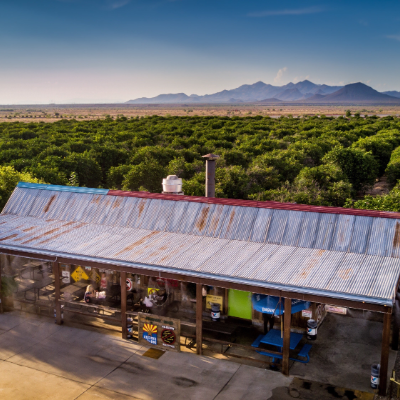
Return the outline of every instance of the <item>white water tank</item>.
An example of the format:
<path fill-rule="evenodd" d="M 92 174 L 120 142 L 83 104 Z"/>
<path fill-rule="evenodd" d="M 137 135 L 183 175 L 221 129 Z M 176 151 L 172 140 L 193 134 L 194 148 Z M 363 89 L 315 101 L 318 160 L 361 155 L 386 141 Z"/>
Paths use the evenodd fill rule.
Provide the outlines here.
<path fill-rule="evenodd" d="M 167 178 L 163 179 L 162 183 L 163 189 L 163 193 L 181 193 L 182 191 L 182 179 L 177 177 L 176 175 L 169 175 Z"/>

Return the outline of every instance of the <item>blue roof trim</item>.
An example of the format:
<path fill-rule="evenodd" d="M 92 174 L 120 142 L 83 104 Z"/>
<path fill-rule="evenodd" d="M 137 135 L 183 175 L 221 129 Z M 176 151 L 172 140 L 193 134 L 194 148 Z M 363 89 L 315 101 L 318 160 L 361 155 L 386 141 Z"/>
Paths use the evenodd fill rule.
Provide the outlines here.
<path fill-rule="evenodd" d="M 45 190 L 55 191 L 70 192 L 81 193 L 92 194 L 107 195 L 109 191 L 108 189 L 99 189 L 82 187 L 66 186 L 59 185 L 41 184 L 23 182 L 19 182 L 17 187 L 22 188 Z"/>

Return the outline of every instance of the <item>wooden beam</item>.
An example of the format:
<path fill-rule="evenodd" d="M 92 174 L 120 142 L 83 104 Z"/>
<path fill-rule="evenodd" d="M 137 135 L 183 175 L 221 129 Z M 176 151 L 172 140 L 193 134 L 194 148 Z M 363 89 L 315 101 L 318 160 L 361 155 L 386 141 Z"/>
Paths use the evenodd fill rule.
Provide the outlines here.
<path fill-rule="evenodd" d="M 282 373 L 288 376 L 289 374 L 289 360 L 290 342 L 291 320 L 291 304 L 292 300 L 289 298 L 285 298 L 284 313 L 284 329 L 283 338 Z"/>
<path fill-rule="evenodd" d="M 55 291 L 55 300 L 56 320 L 56 324 L 60 325 L 63 323 L 61 313 L 61 305 L 60 301 L 61 293 L 60 288 L 61 284 L 60 277 L 60 263 L 58 262 L 53 262 L 52 264 L 54 277 L 55 283 L 54 281 Z"/>
<path fill-rule="evenodd" d="M 386 396 L 388 367 L 389 355 L 390 330 L 391 326 L 391 314 L 385 314 L 383 324 L 382 347 L 381 354 L 380 371 L 379 394 L 381 396 Z"/>
<path fill-rule="evenodd" d="M 127 339 L 127 318 L 126 314 L 127 302 L 127 294 L 126 277 L 126 273 L 127 272 L 123 271 L 120 273 L 121 287 L 121 311 L 122 333 L 122 337 L 123 339 Z"/>
<path fill-rule="evenodd" d="M 202 354 L 202 341 L 203 343 L 202 328 L 203 323 L 202 318 L 203 308 L 202 287 L 203 285 L 198 283 L 196 286 L 196 342 L 197 354 L 200 355 Z"/>

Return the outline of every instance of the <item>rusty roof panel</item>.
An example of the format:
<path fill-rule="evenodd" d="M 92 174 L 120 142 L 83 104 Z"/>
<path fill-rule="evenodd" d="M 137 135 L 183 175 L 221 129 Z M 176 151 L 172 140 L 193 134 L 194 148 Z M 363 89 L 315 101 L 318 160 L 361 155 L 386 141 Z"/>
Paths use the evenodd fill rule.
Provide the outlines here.
<path fill-rule="evenodd" d="M 321 249 L 331 249 L 332 238 L 338 216 L 334 214 L 321 214 L 318 222 L 318 228 L 316 234 L 316 239 L 314 243 L 314 248 Z"/>
<path fill-rule="evenodd" d="M 349 247 L 352 236 L 353 231 L 353 227 L 356 217 L 351 215 L 339 215 L 336 221 L 336 225 L 332 240 L 332 244 L 330 248 L 335 251 L 347 251 Z"/>
<path fill-rule="evenodd" d="M 200 236 L 204 236 L 207 229 L 207 225 L 209 221 L 209 217 L 216 205 L 212 204 L 208 204 L 202 203 L 204 204 L 200 204 L 200 207 L 198 212 L 194 220 L 190 234 Z"/>
<path fill-rule="evenodd" d="M 280 246 L 277 251 L 272 254 L 266 259 L 259 264 L 257 269 L 253 272 L 252 279 L 259 280 L 268 280 L 271 275 L 283 266 L 288 258 L 296 251 L 295 247 L 284 246 Z"/>
<path fill-rule="evenodd" d="M 0 217 L 0 246 L 16 246 L 24 250 L 49 251 L 104 259 L 116 262 L 137 263 L 157 267 L 161 266 L 188 273 L 228 278 L 242 279 L 262 285 L 278 285 L 289 290 L 302 290 L 308 293 L 328 293 L 333 297 L 351 298 L 356 296 L 387 304 L 392 301 L 400 272 L 400 223 L 395 219 L 348 214 L 320 213 L 303 210 L 250 207 L 247 203 L 217 199 L 213 202 L 176 200 L 157 196 L 129 197 L 107 196 L 99 192 L 79 193 L 46 189 L 42 190 L 19 187 L 14 192 Z"/>
<path fill-rule="evenodd" d="M 387 244 L 390 239 L 388 237 L 389 229 L 390 222 L 393 220 L 386 219 L 374 218 L 372 224 L 371 231 L 368 239 L 367 240 L 367 246 L 366 250 L 367 254 L 374 255 L 385 256 L 387 252 Z"/>
<path fill-rule="evenodd" d="M 173 202 L 175 203 L 172 211 L 172 214 L 165 229 L 166 231 L 171 232 L 177 232 L 179 231 L 180 223 L 181 220 L 186 217 L 186 211 L 189 203 L 187 202 Z"/>
<path fill-rule="evenodd" d="M 175 264 L 173 265 L 177 268 L 191 270 L 198 270 L 198 267 L 205 262 L 214 254 L 228 243 L 229 241 L 225 239 L 221 239 L 217 240 L 215 238 L 203 237 L 200 241 L 195 244 L 190 250 L 190 252 L 185 252 L 175 259 Z"/>
<path fill-rule="evenodd" d="M 268 243 L 281 244 L 285 231 L 287 222 L 289 215 L 289 211 L 285 210 L 274 210 L 271 221 L 270 223 L 266 241 Z"/>
<path fill-rule="evenodd" d="M 178 232 L 181 233 L 190 234 L 192 231 L 194 226 L 194 222 L 199 214 L 199 210 L 203 207 L 203 204 L 199 203 L 190 203 L 187 208 L 185 212 L 184 218 L 182 218 L 180 222 L 180 226 L 178 228 Z"/>
<path fill-rule="evenodd" d="M 213 237 L 217 237 L 217 230 L 219 225 L 223 223 L 225 216 L 225 214 L 223 214 L 224 207 L 223 205 L 215 204 L 213 208 L 211 209 L 210 210 L 208 217 L 206 229 L 205 236 Z"/>
<path fill-rule="evenodd" d="M 274 210 L 268 209 L 258 209 L 257 215 L 253 224 L 253 228 L 251 233 L 250 240 L 256 242 L 261 242 L 261 243 L 265 242 L 271 219 Z"/>
<path fill-rule="evenodd" d="M 374 218 L 368 217 L 357 216 L 354 223 L 351 241 L 348 250 L 350 252 L 362 254 L 366 252 L 368 241 L 371 231 L 372 224 Z"/>
<path fill-rule="evenodd" d="M 250 279 L 251 277 L 255 275 L 260 268 L 260 264 L 268 262 L 271 256 L 279 250 L 280 246 L 272 244 L 263 244 L 246 262 L 241 264 L 233 273 L 232 271 L 232 275 L 246 279 Z"/>
<path fill-rule="evenodd" d="M 337 268 L 335 272 L 326 286 L 326 289 L 337 292 L 346 292 L 351 286 L 355 277 L 358 276 L 358 271 L 364 260 L 366 256 L 363 254 L 345 253 L 345 255 L 340 266 Z"/>
<path fill-rule="evenodd" d="M 311 248 L 315 248 L 316 237 L 317 235 L 317 231 L 319 224 L 319 219 L 321 214 L 317 213 L 305 213 L 303 219 L 300 231 L 299 232 L 299 236 L 297 244 L 300 247 Z"/>
<path fill-rule="evenodd" d="M 253 229 L 254 223 L 258 213 L 258 209 L 256 209 L 245 207 L 241 207 L 244 209 L 236 231 L 235 236 L 231 239 L 249 241 Z"/>
<path fill-rule="evenodd" d="M 305 216 L 305 212 L 289 211 L 288 214 L 288 220 L 286 226 L 284 235 L 282 241 L 283 245 L 293 246 L 297 246 L 299 239 L 303 220 Z"/>

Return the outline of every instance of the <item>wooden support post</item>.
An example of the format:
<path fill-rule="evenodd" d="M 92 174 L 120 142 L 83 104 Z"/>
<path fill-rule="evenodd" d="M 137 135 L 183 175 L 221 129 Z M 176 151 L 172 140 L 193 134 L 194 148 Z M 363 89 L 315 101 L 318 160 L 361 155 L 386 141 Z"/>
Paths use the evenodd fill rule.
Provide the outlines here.
<path fill-rule="evenodd" d="M 391 313 L 384 313 L 383 330 L 382 341 L 381 358 L 380 369 L 379 396 L 386 396 L 388 367 L 389 355 L 390 330 L 391 326 Z"/>
<path fill-rule="evenodd" d="M 393 315 L 392 313 L 393 319 L 393 323 L 392 344 L 392 349 L 396 351 L 398 351 L 399 347 L 399 343 L 400 323 L 400 303 L 398 299 L 396 297 L 396 299 L 393 310 Z"/>
<path fill-rule="evenodd" d="M 60 265 L 57 261 L 52 263 L 54 277 L 55 283 L 54 281 L 55 289 L 55 301 L 56 319 L 56 323 L 57 325 L 61 325 L 63 323 L 62 319 L 61 310 L 61 306 L 60 301 L 61 293 L 60 288 L 61 284 L 60 277 Z"/>
<path fill-rule="evenodd" d="M 126 272 L 122 271 L 120 275 L 121 285 L 121 310 L 122 332 L 122 337 L 123 339 L 127 339 L 127 318 L 126 314 L 127 304 L 127 295 L 126 276 Z"/>
<path fill-rule="evenodd" d="M 200 355 L 202 354 L 202 343 L 203 339 L 202 334 L 202 328 L 203 316 L 202 318 L 203 311 L 202 284 L 196 284 L 196 342 L 197 354 Z"/>
<path fill-rule="evenodd" d="M 285 375 L 289 376 L 289 358 L 290 342 L 291 320 L 291 298 L 285 298 L 284 315 L 284 330 L 283 339 L 282 372 Z"/>
<path fill-rule="evenodd" d="M 224 293 L 223 310 L 223 314 L 227 316 L 228 316 L 229 311 L 228 307 L 229 307 L 228 303 L 229 293 L 229 289 L 224 289 Z"/>
<path fill-rule="evenodd" d="M 1 257 L 0 260 L 0 313 L 3 313 L 3 303 L 2 286 L 2 264 L 3 266 L 2 259 L 4 257 Z"/>

